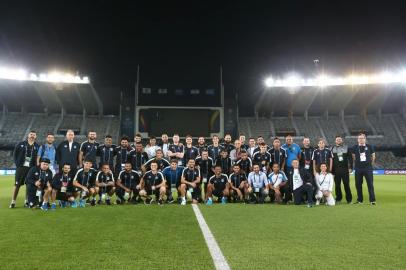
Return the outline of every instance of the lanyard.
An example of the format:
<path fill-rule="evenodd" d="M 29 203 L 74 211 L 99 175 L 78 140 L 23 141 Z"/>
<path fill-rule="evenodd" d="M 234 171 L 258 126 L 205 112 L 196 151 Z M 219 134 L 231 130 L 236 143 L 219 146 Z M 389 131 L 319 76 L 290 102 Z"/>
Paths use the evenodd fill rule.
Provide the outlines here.
<path fill-rule="evenodd" d="M 122 163 L 126 161 L 127 159 L 127 149 L 121 149 L 120 154 L 120 160 L 121 158 L 120 162 Z M 123 150 L 125 150 L 125 157 L 123 161 L 123 158 Z"/>
<path fill-rule="evenodd" d="M 28 141 L 25 145 L 25 153 L 26 157 L 28 157 L 32 158 L 32 156 L 34 149 L 34 143 L 30 148 L 31 152 L 29 156 L 28 153 L 28 144 L 29 146 Z"/>
<path fill-rule="evenodd" d="M 106 161 L 109 162 L 110 162 L 110 148 L 107 148 L 106 145 L 103 149 L 104 155 L 103 154 L 103 159 L 106 163 Z M 107 152 L 107 159 L 105 158 L 106 156 L 106 150 Z"/>

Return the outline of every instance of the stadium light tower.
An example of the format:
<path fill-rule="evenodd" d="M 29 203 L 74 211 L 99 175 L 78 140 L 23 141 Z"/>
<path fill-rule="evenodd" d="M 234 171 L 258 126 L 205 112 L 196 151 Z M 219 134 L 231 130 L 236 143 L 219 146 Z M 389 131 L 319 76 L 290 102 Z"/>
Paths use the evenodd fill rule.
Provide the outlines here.
<path fill-rule="evenodd" d="M 265 79 L 265 86 L 269 88 L 281 87 L 282 88 L 314 87 L 318 87 L 322 88 L 330 86 L 358 85 L 379 84 L 406 83 L 406 70 L 403 70 L 399 72 L 393 72 L 385 71 L 380 73 L 374 74 L 359 75 L 355 74 L 345 77 L 332 77 L 325 74 L 321 74 L 315 78 L 303 79 L 298 75 L 290 75 L 283 78 L 279 78 L 271 77 Z"/>
<path fill-rule="evenodd" d="M 49 73 L 42 73 L 38 75 L 33 73 L 29 74 L 26 70 L 22 69 L 5 67 L 0 66 L 0 79 L 13 80 L 24 81 L 28 81 L 51 82 L 56 83 L 79 84 L 89 84 L 90 82 L 89 78 L 85 76 L 83 77 L 77 76 L 67 73 L 57 72 L 57 71 Z"/>

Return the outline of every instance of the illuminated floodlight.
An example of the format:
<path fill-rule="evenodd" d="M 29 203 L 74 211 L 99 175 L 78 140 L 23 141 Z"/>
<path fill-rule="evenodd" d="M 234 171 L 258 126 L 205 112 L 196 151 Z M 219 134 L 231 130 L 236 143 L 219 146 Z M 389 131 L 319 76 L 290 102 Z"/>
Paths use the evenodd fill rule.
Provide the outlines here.
<path fill-rule="evenodd" d="M 0 67 L 0 79 L 14 80 L 23 81 L 32 81 L 49 82 L 58 83 L 81 84 L 89 84 L 90 82 L 89 78 L 87 77 L 74 76 L 74 75 L 67 73 L 54 72 L 48 73 L 42 73 L 38 75 L 33 73 L 29 73 L 23 69 L 19 69 L 4 67 Z"/>
<path fill-rule="evenodd" d="M 296 88 L 301 87 L 318 87 L 323 88 L 329 86 L 360 85 L 377 84 L 406 83 L 406 69 L 396 73 L 389 72 L 387 71 L 376 74 L 369 75 L 363 74 L 352 74 L 346 77 L 332 77 L 325 74 L 321 74 L 315 78 L 303 79 L 298 75 L 290 75 L 284 78 L 277 78 L 271 77 L 265 80 L 265 85 L 268 87 Z"/>

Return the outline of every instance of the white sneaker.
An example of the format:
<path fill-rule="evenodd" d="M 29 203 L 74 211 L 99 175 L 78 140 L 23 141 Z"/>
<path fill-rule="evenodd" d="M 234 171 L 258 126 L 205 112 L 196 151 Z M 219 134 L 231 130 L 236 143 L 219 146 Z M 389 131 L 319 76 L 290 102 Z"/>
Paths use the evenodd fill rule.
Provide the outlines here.
<path fill-rule="evenodd" d="M 187 200 L 183 199 L 182 198 L 181 205 L 186 205 L 186 201 Z"/>
<path fill-rule="evenodd" d="M 316 202 L 316 206 L 317 206 L 321 203 L 320 202 L 318 199 Z"/>

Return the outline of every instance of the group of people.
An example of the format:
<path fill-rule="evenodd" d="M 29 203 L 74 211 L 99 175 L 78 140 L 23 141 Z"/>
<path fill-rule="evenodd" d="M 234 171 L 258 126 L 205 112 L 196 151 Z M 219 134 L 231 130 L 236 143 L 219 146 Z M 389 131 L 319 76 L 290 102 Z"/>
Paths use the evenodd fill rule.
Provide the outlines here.
<path fill-rule="evenodd" d="M 93 131 L 88 132 L 86 141 L 80 144 L 74 140 L 75 134 L 71 129 L 66 132 L 66 139 L 56 147 L 54 134 L 48 133 L 44 144 L 40 145 L 36 142 L 36 131 L 29 132 L 27 139 L 17 144 L 14 151 L 14 161 L 16 166 L 15 183 L 10 208 L 15 208 L 20 187 L 26 183 L 25 206 L 31 208 L 39 207 L 43 210 L 57 209 L 57 200 L 60 207 L 84 207 L 88 205 L 105 204 L 110 205 L 115 194 L 115 204 L 135 203 L 160 204 L 177 202 L 182 205 L 186 205 L 188 198 L 193 203 L 205 203 L 210 205 L 217 201 L 224 204 L 228 202 L 265 203 L 269 199 L 270 203 L 287 204 L 292 202 L 297 205 L 305 204 L 309 207 L 322 203 L 332 206 L 343 200 L 341 181 L 344 187 L 346 203 L 352 203 L 352 195 L 350 185 L 350 173 L 355 169 L 355 182 L 357 193 L 356 203 L 363 203 L 362 183 L 365 177 L 368 187 L 370 205 L 376 205 L 373 182 L 373 165 L 375 161 L 374 147 L 366 143 L 366 135 L 361 133 L 358 136 L 358 144 L 351 147 L 344 144 L 342 136 L 336 136 L 335 144 L 327 149 L 325 139 L 318 139 L 317 147 L 313 148 L 308 137 L 303 138 L 302 147 L 293 142 L 293 136 L 286 136 L 284 145 L 279 138 L 273 138 L 272 145 L 267 145 L 262 137 L 246 139 L 244 135 L 233 141 L 230 134 L 226 134 L 221 143 L 219 137 L 214 134 L 208 146 L 204 137 L 199 137 L 195 146 L 191 135 L 187 135 L 183 144 L 178 134 L 174 134 L 170 141 L 167 134 L 163 134 L 158 141 L 156 137 L 151 137 L 145 146 L 140 134 L 135 135 L 132 145 L 129 138 L 125 136 L 121 138 L 118 146 L 114 145 L 111 136 L 105 136 L 103 145 L 97 142 L 97 134 Z M 335 183 L 335 198 L 332 190 Z"/>

